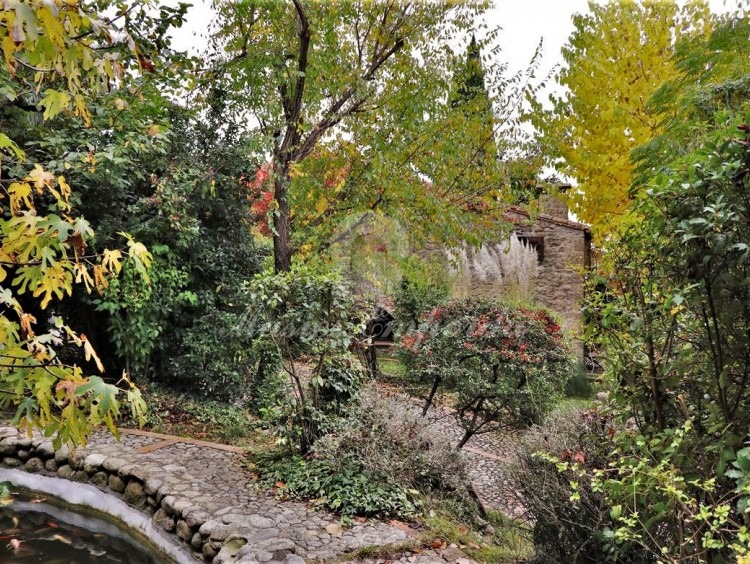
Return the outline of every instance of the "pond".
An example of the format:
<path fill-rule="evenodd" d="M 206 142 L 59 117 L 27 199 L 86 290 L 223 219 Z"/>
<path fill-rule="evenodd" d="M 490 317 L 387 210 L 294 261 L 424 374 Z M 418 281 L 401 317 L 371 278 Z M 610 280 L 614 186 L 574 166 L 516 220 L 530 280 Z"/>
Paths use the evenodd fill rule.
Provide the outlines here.
<path fill-rule="evenodd" d="M 12 495 L 0 498 L 0 562 L 9 564 L 34 563 L 61 564 L 115 563 L 128 564 L 184 564 L 197 562 L 187 547 L 152 523 L 150 516 L 130 506 L 121 499 L 103 492 L 90 484 L 75 482 L 55 477 L 28 473 L 17 468 L 0 468 L 0 495 L 5 486 Z"/>
<path fill-rule="evenodd" d="M 157 564 L 171 561 L 151 550 L 147 541 L 139 535 L 120 526 L 114 521 L 92 511 L 75 508 L 56 498 L 37 494 L 24 490 L 11 489 L 12 493 L 3 502 L 8 504 L 0 507 L 0 561 L 7 563 L 88 564 L 107 562 L 127 564 Z"/>

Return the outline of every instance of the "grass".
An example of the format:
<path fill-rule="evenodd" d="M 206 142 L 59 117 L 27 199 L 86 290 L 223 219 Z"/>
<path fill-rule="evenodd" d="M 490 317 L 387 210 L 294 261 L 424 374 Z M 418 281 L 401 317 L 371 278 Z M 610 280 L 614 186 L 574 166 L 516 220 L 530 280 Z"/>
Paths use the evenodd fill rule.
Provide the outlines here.
<path fill-rule="evenodd" d="M 167 390 L 154 386 L 149 386 L 143 390 L 148 407 L 147 420 L 144 428 L 151 431 L 223 443 L 229 443 L 238 446 L 259 449 L 269 448 L 273 442 L 271 437 L 259 429 L 258 421 L 246 410 L 233 405 Z"/>
<path fill-rule="evenodd" d="M 423 534 L 423 539 L 427 544 L 440 539 L 448 544 L 455 544 L 470 557 L 479 562 L 494 563 L 507 563 L 524 561 L 533 554 L 533 545 L 530 539 L 530 531 L 524 526 L 512 521 L 499 512 L 488 512 L 488 521 L 494 529 L 494 533 L 490 535 L 480 533 L 475 526 L 469 525 L 459 520 L 450 512 L 443 510 L 434 510 L 424 519 L 425 530 Z"/>
<path fill-rule="evenodd" d="M 445 548 L 453 543 L 468 556 L 480 563 L 494 564 L 524 562 L 533 554 L 533 546 L 530 540 L 530 530 L 511 521 L 500 513 L 492 512 L 488 513 L 488 520 L 495 530 L 492 535 L 482 534 L 473 527 L 466 524 L 459 520 L 446 509 L 430 511 L 429 515 L 422 521 L 421 539 L 388 546 L 365 546 L 343 557 L 341 561 L 355 561 L 361 559 L 396 559 L 409 554 L 417 554 L 425 550 Z"/>

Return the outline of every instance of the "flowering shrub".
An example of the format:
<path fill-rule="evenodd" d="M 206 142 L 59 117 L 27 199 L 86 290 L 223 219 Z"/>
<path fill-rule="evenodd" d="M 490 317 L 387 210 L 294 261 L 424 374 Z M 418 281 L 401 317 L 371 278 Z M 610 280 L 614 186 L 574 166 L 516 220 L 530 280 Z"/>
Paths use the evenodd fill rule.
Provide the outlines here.
<path fill-rule="evenodd" d="M 574 360 L 559 323 L 548 311 L 538 308 L 478 299 L 455 300 L 436 308 L 425 316 L 422 326 L 401 338 L 400 353 L 409 368 L 433 384 L 424 409 L 426 413 L 439 387 L 443 386 L 458 393 L 455 416 L 466 433 L 457 446 L 462 447 L 474 434 L 537 421 L 552 408 L 573 372 Z"/>

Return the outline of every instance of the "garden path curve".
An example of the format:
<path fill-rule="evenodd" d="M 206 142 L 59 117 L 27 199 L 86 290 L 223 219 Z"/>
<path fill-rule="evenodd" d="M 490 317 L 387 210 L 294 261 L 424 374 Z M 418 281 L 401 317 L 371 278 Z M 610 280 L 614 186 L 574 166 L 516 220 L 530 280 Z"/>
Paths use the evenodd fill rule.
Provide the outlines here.
<path fill-rule="evenodd" d="M 336 515 L 311 509 L 303 503 L 277 500 L 271 492 L 262 491 L 241 464 L 241 448 L 140 431 L 123 430 L 119 443 L 109 432 L 96 431 L 86 447 L 72 451 L 65 447 L 55 452 L 50 441 L 35 433 L 31 438 L 9 426 L 0 427 L 0 455 L 2 465 L 93 484 L 104 491 L 121 496 L 129 503 L 152 515 L 152 522 L 181 539 L 191 550 L 196 560 L 219 564 L 261 562 L 300 564 L 307 562 L 336 562 L 345 554 L 363 547 L 400 544 L 413 539 L 414 532 L 404 526 L 372 520 L 342 530 Z M 454 551 L 430 551 L 396 560 L 406 562 L 471 562 Z"/>

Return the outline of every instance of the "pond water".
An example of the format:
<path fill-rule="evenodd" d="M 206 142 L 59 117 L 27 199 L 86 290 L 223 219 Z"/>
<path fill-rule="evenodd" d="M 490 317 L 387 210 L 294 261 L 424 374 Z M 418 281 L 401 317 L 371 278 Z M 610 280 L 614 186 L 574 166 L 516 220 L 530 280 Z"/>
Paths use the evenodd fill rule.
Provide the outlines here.
<path fill-rule="evenodd" d="M 8 499 L 9 503 L 0 507 L 0 562 L 8 564 L 34 563 L 61 564 L 117 563 L 126 564 L 159 564 L 173 561 L 155 553 L 146 538 L 122 527 L 113 520 L 95 512 L 73 507 L 58 499 L 24 490 L 15 490 Z"/>

